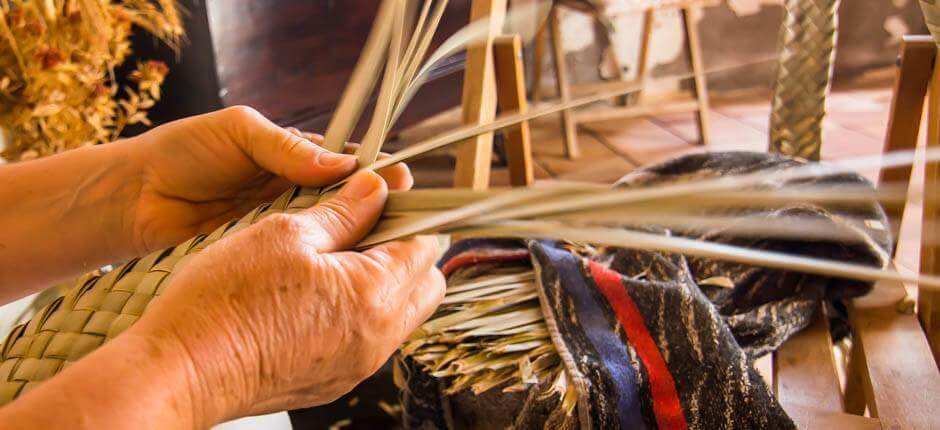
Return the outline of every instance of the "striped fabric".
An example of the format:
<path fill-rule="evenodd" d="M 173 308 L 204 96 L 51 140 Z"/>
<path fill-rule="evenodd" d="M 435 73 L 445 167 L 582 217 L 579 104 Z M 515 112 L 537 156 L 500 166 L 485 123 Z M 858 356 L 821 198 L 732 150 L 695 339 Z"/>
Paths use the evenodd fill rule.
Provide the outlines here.
<path fill-rule="evenodd" d="M 487 417 L 489 422 L 511 423 L 515 428 L 650 429 L 784 429 L 795 428 L 752 363 L 808 324 L 820 300 L 834 301 L 867 293 L 871 286 L 865 283 L 633 249 L 579 245 L 561 242 L 474 239 L 455 243 L 439 264 L 446 275 L 480 273 L 501 265 L 530 265 L 535 269 L 542 312 L 554 345 L 579 396 L 573 417 L 560 414 L 556 399 L 539 395 L 545 387 L 535 386 L 527 393 L 503 393 L 496 389 L 481 395 L 442 396 L 440 382 L 415 367 L 404 397 L 406 428 L 474 428 L 475 417 Z M 882 209 L 871 203 L 859 207 L 834 209 L 800 205 L 749 212 L 740 216 L 773 218 L 788 215 L 810 216 L 830 221 L 838 228 L 852 226 L 859 235 L 857 240 L 837 243 L 737 237 L 717 231 L 672 232 L 649 226 L 643 228 L 666 235 L 677 234 L 763 249 L 831 258 L 876 266 L 884 264 L 883 256 L 891 246 L 890 236 L 880 229 L 854 227 L 888 225 Z M 662 183 L 793 166 L 797 162 L 775 155 L 743 153 L 715 153 L 684 157 L 628 175 L 619 186 L 652 186 Z M 826 183 L 867 184 L 859 175 L 840 174 L 822 177 L 801 184 Z M 717 277 L 727 279 L 732 285 L 716 287 L 697 281 Z"/>

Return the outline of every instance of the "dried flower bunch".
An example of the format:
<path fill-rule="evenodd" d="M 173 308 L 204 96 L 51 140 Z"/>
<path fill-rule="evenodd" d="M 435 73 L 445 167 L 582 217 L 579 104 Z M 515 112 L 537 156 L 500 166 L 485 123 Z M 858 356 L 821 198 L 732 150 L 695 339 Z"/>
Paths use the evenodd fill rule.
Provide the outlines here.
<path fill-rule="evenodd" d="M 0 131 L 6 144 L 0 155 L 11 161 L 45 156 L 67 149 L 112 141 L 117 138 L 125 126 L 138 123 L 149 125 L 146 112 L 160 97 L 160 87 L 168 71 L 167 66 L 159 61 L 142 61 L 128 77 L 133 84 L 121 88 L 114 71 L 126 60 L 132 49 L 129 37 L 136 26 L 152 34 L 172 48 L 177 48 L 183 36 L 183 29 L 175 0 L 0 0 Z"/>

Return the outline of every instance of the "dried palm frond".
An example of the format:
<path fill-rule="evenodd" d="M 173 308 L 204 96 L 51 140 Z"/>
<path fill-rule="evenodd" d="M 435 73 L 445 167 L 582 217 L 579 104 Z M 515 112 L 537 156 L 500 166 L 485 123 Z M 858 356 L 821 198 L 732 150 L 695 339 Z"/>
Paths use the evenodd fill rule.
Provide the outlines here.
<path fill-rule="evenodd" d="M 0 149 L 0 156 L 10 160 L 28 159 L 52 154 L 67 149 L 115 140 L 125 126 L 139 123 L 149 125 L 147 112 L 160 98 L 160 87 L 168 71 L 167 66 L 159 61 L 141 61 L 128 77 L 132 84 L 121 88 L 115 77 L 115 69 L 124 63 L 131 51 L 130 35 L 134 26 L 144 29 L 175 49 L 184 35 L 175 0 L 7 0 L 0 2 L 0 129 L 8 138 L 7 146 Z"/>
<path fill-rule="evenodd" d="M 487 191 L 429 190 L 392 193 L 380 223 L 359 248 L 423 233 L 548 238 L 674 252 L 864 280 L 892 279 L 918 283 L 925 288 L 940 287 L 938 277 L 899 274 L 894 271 L 744 248 L 680 237 L 659 236 L 628 228 L 658 215 L 685 216 L 676 223 L 703 222 L 728 224 L 730 220 L 710 212 L 709 208 L 726 201 L 738 208 L 760 207 L 774 201 L 805 198 L 831 205 L 866 204 L 876 199 L 897 203 L 898 195 L 821 187 L 764 193 L 757 199 L 753 190 L 766 183 L 866 167 L 910 164 L 914 154 L 904 153 L 881 158 L 862 158 L 824 165 L 810 164 L 772 173 L 758 173 L 640 189 L 607 189 L 589 185 L 559 183 L 520 189 Z M 339 184 L 321 189 L 294 187 L 273 202 L 265 204 L 211 232 L 115 268 L 107 274 L 89 277 L 42 311 L 26 325 L 14 328 L 0 349 L 0 403 L 11 401 L 25 390 L 56 374 L 66 364 L 79 359 L 134 323 L 165 286 L 176 266 L 227 235 L 233 234 L 274 213 L 294 213 L 316 204 Z M 511 388 L 542 377 L 550 383 L 551 392 L 564 396 L 566 407 L 573 407 L 571 388 L 544 335 L 529 273 L 522 272 L 496 273 L 480 282 L 452 283 L 442 310 L 405 346 L 406 352 L 442 375 L 454 376 L 452 391 L 466 387 L 476 392 L 507 384 Z M 384 0 L 363 55 L 327 133 L 326 146 L 338 151 L 362 113 L 366 96 L 376 84 L 381 69 L 383 77 L 371 123 L 358 153 L 362 169 L 377 169 L 468 138 L 547 114 L 641 89 L 635 84 L 622 84 L 580 99 L 543 105 L 525 114 L 507 113 L 491 123 L 464 127 L 427 140 L 377 162 L 376 157 L 395 119 L 424 80 L 428 67 L 461 47 L 484 40 L 489 24 L 478 20 L 447 41 L 420 67 L 445 2 L 424 1 L 414 26 L 407 25 L 408 0 Z M 507 22 L 543 13 L 544 1 L 511 11 Z M 801 231 L 781 228 L 777 234 L 816 234 L 808 228 Z M 927 159 L 938 160 L 940 153 L 927 151 Z"/>
<path fill-rule="evenodd" d="M 534 273 L 531 268 L 510 267 L 502 269 L 495 269 L 483 276 L 464 279 L 449 278 L 447 292 L 442 305 L 431 319 L 421 326 L 401 348 L 401 352 L 425 368 L 430 375 L 450 381 L 445 387 L 445 393 L 452 394 L 468 388 L 477 394 L 502 386 L 503 392 L 522 391 L 532 384 L 547 381 L 548 393 L 562 395 L 562 404 L 566 412 L 573 410 L 576 398 L 569 390 L 557 388 L 569 386 L 564 366 L 553 345 L 539 306 Z"/>

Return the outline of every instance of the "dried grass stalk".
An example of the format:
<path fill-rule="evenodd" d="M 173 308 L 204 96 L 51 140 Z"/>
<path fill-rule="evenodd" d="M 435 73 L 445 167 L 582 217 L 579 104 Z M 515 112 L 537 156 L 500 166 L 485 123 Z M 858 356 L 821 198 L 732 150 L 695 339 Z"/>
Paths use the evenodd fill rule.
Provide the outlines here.
<path fill-rule="evenodd" d="M 129 77 L 133 84 L 120 88 L 115 78 L 115 71 L 132 51 L 129 37 L 134 26 L 140 27 L 175 48 L 184 35 L 175 0 L 5 0 L 0 3 L 0 132 L 6 135 L 7 146 L 0 149 L 0 156 L 11 160 L 30 159 L 82 146 L 113 141 L 127 125 L 139 124 L 150 125 L 146 111 L 160 99 L 160 87 L 168 70 L 166 65 L 157 61 L 140 62 Z"/>
<path fill-rule="evenodd" d="M 452 277 L 442 305 L 431 319 L 421 326 L 401 348 L 402 353 L 410 357 L 434 376 L 446 380 L 445 393 L 452 394 L 468 388 L 476 394 L 501 386 L 504 392 L 523 390 L 530 385 L 542 381 L 548 388 L 546 394 L 561 394 L 567 413 L 574 409 L 576 394 L 566 389 L 558 390 L 559 386 L 569 386 L 563 364 L 553 346 L 539 307 L 534 274 L 530 268 L 497 269 L 481 278 L 456 279 Z"/>

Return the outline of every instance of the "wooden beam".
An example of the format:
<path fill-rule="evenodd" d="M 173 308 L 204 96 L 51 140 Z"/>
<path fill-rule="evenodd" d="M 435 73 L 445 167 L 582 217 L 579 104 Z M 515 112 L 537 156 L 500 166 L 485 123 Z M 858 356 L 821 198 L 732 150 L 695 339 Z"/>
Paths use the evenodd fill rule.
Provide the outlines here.
<path fill-rule="evenodd" d="M 561 22 L 558 13 L 558 7 L 552 7 L 549 19 L 549 24 L 553 54 L 553 65 L 555 73 L 556 88 L 560 99 L 565 103 L 571 99 L 570 85 L 560 26 Z M 576 158 L 580 156 L 580 152 L 577 140 L 577 126 L 573 112 L 569 110 L 564 110 L 560 113 L 561 121 L 561 128 L 563 135 L 563 142 L 565 146 L 565 153 L 568 158 Z"/>
<path fill-rule="evenodd" d="M 514 112 L 523 113 L 527 111 L 526 90 L 522 56 L 522 44 L 519 35 L 501 36 L 495 40 L 494 48 L 498 107 L 501 112 Z M 525 121 L 516 126 L 504 131 L 507 160 L 511 186 L 525 186 L 534 182 L 533 164 L 529 123 Z"/>
<path fill-rule="evenodd" d="M 897 306 L 899 299 L 905 296 L 903 284 L 895 282 L 878 282 L 870 295 L 853 300 L 849 307 L 849 313 L 854 335 L 854 348 L 860 348 L 860 354 L 852 356 L 862 358 L 865 363 L 857 363 L 863 370 L 863 387 L 871 415 L 878 418 L 885 428 L 940 428 L 940 415 L 936 410 L 940 393 L 940 373 L 930 351 L 926 337 L 916 316 L 899 312 Z"/>
<path fill-rule="evenodd" d="M 925 165 L 925 175 L 922 226 L 921 261 L 920 269 L 922 273 L 940 274 L 940 246 L 935 241 L 940 235 L 940 229 L 937 225 L 940 221 L 940 207 L 935 199 L 926 197 L 937 196 L 940 191 L 940 167 L 937 162 Z M 933 353 L 935 363 L 940 363 L 940 292 L 934 290 L 920 289 L 918 293 L 918 316 L 924 330 Z M 927 148 L 940 148 L 940 67 L 935 66 L 929 92 L 927 122 Z"/>
<path fill-rule="evenodd" d="M 470 20 L 489 19 L 488 35 L 483 43 L 468 48 L 464 77 L 462 102 L 463 124 L 482 124 L 494 120 L 497 107 L 495 77 L 493 62 L 493 39 L 501 33 L 506 14 L 507 0 L 472 0 Z M 457 150 L 454 186 L 459 188 L 486 189 L 489 184 L 492 151 L 493 133 L 485 133 L 458 145 Z"/>
<path fill-rule="evenodd" d="M 641 85 L 645 83 L 648 78 L 649 72 L 649 60 L 653 28 L 655 23 L 655 11 L 652 9 L 644 11 L 642 27 L 642 31 L 637 61 L 637 70 L 635 80 Z M 633 96 L 633 100 L 638 103 L 641 101 L 642 90 Z"/>
<path fill-rule="evenodd" d="M 936 53 L 936 44 L 930 36 L 904 36 L 900 46 L 899 66 L 897 72 L 891 104 L 883 153 L 905 150 L 913 150 L 916 146 L 928 83 L 930 79 L 933 60 Z M 911 166 L 907 165 L 889 169 L 883 169 L 880 173 L 879 184 L 909 184 L 911 175 Z M 904 206 L 893 208 L 885 208 L 891 222 L 892 233 L 896 239 L 899 235 Z"/>
<path fill-rule="evenodd" d="M 548 30 L 548 24 L 546 23 L 538 28 L 533 43 L 533 54 L 532 75 L 533 79 L 531 83 L 531 97 L 533 103 L 538 103 L 541 99 L 542 70 L 544 63 L 545 53 L 546 37 Z"/>
<path fill-rule="evenodd" d="M 821 304 L 816 311 L 811 325 L 788 340 L 776 351 L 774 362 L 774 385 L 778 401 L 786 408 L 792 405 L 832 412 L 843 412 L 842 394 L 832 350 L 832 342 L 829 329 L 828 319 Z"/>
<path fill-rule="evenodd" d="M 693 5 L 680 9 L 680 16 L 685 29 L 685 51 L 692 69 L 693 75 L 692 91 L 698 102 L 696 116 L 701 145 L 709 144 L 710 135 L 709 122 L 710 106 L 708 96 L 707 84 L 702 56 L 701 45 L 699 38 L 698 22 L 690 15 Z"/>

